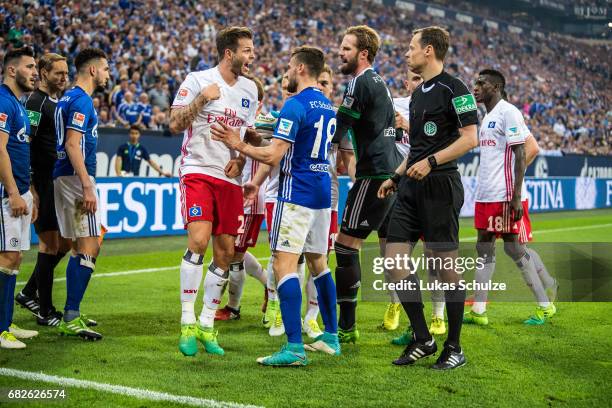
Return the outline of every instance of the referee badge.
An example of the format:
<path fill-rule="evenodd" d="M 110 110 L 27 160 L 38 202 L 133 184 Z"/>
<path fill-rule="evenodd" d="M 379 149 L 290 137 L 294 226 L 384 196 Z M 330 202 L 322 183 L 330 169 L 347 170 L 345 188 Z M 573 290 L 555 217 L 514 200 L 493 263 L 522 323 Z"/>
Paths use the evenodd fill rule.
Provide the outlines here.
<path fill-rule="evenodd" d="M 424 133 L 428 136 L 434 136 L 437 132 L 437 126 L 434 122 L 430 121 L 429 121 L 425 123 L 423 129 L 424 129 Z"/>

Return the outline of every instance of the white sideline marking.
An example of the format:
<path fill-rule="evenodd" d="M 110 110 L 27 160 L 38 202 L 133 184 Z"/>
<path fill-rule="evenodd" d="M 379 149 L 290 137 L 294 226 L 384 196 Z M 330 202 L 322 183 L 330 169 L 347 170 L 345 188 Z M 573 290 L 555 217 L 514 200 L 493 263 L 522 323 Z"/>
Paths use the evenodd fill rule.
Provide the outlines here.
<path fill-rule="evenodd" d="M 531 232 L 535 235 L 560 232 L 575 231 L 582 230 L 603 228 L 612 227 L 612 222 L 607 224 L 599 224 L 583 226 L 562 228 L 548 229 L 537 230 Z M 478 237 L 467 237 L 469 238 L 460 239 L 459 242 L 472 241 L 476 241 Z"/>
<path fill-rule="evenodd" d="M 76 379 L 67 377 L 62 377 L 41 373 L 25 371 L 7 368 L 0 368 L 0 376 L 14 377 L 26 380 L 39 381 L 65 386 L 94 390 L 123 395 L 135 398 L 156 401 L 165 401 L 182 404 L 201 407 L 222 408 L 263 408 L 252 405 L 246 405 L 238 403 L 218 401 L 210 399 L 204 399 L 188 396 L 176 395 L 144 389 L 134 388 L 123 386 Z"/>
<path fill-rule="evenodd" d="M 155 268 L 151 268 L 131 270 L 122 271 L 106 273 L 92 274 L 92 278 L 109 277 L 119 276 L 126 275 L 131 275 L 164 271 L 178 269 L 181 267 L 178 265 L 174 266 L 162 267 Z M 64 276 L 59 278 L 55 278 L 53 282 L 59 282 L 67 280 Z M 20 286 L 25 285 L 27 281 L 20 281 L 16 282 L 16 286 Z M 270 258 L 268 257 L 257 258 L 258 261 L 267 260 Z"/>

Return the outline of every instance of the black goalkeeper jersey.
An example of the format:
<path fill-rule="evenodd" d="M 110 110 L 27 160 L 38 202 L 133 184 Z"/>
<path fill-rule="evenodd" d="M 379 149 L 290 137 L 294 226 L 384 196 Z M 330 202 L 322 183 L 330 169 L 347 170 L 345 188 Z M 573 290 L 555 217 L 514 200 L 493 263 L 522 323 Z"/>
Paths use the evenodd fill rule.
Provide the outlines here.
<path fill-rule="evenodd" d="M 411 149 L 409 155 L 408 168 L 413 164 L 445 148 L 459 138 L 459 128 L 478 124 L 477 105 L 474 97 L 463 82 L 443 71 L 438 75 L 420 85 L 412 94 L 409 108 L 410 112 L 409 122 L 410 126 L 409 137 Z M 433 171 L 440 171 L 457 170 L 456 159 L 438 166 Z"/>
<path fill-rule="evenodd" d="M 30 146 L 31 154 L 31 165 L 33 176 L 47 177 L 51 177 L 57 157 L 56 148 L 55 119 L 55 110 L 58 100 L 52 98 L 44 92 L 37 89 L 31 93 L 25 104 L 31 128 L 31 142 Z"/>
<path fill-rule="evenodd" d="M 392 97 L 382 77 L 375 72 L 372 68 L 368 68 L 350 81 L 345 92 L 343 101 L 337 112 L 337 136 L 333 138 L 336 143 L 351 129 L 354 148 L 356 156 L 356 175 L 357 179 L 366 178 L 389 178 L 402 161 L 402 157 L 396 147 L 395 142 L 396 131 L 395 126 L 395 113 Z"/>

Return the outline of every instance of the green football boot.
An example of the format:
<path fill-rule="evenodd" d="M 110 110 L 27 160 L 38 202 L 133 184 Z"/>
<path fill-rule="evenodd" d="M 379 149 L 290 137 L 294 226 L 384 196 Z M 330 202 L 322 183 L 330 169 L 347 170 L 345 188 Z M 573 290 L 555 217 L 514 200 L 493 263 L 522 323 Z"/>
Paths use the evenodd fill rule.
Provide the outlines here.
<path fill-rule="evenodd" d="M 296 366 L 305 366 L 309 363 L 305 353 L 303 344 L 293 343 L 287 343 L 281 347 L 281 350 L 269 356 L 257 358 L 257 362 L 262 365 L 267 366 L 281 367 Z"/>
<path fill-rule="evenodd" d="M 479 314 L 475 312 L 470 310 L 469 312 L 465 313 L 463 319 L 463 323 L 468 324 L 473 324 L 481 326 L 485 326 L 489 323 L 486 311 L 481 314 Z"/>
<path fill-rule="evenodd" d="M 338 331 L 338 335 L 339 343 L 351 343 L 355 344 L 359 339 L 360 335 L 358 330 L 356 329 L 356 325 L 355 325 L 350 329 L 346 330 L 339 328 Z"/>
<path fill-rule="evenodd" d="M 538 306 L 534 314 L 524 321 L 524 324 L 531 325 L 541 325 L 545 323 L 547 319 L 551 318 L 556 312 L 556 307 L 552 302 L 549 306 L 545 307 Z"/>
<path fill-rule="evenodd" d="M 181 332 L 179 340 L 179 349 L 181 353 L 185 356 L 196 356 L 198 349 L 197 345 L 196 332 L 196 324 L 181 324 Z"/>
<path fill-rule="evenodd" d="M 214 328 L 202 327 L 200 325 L 196 325 L 195 332 L 196 338 L 204 345 L 206 353 L 224 356 L 224 351 L 219 345 L 217 339 L 218 331 L 215 331 Z"/>

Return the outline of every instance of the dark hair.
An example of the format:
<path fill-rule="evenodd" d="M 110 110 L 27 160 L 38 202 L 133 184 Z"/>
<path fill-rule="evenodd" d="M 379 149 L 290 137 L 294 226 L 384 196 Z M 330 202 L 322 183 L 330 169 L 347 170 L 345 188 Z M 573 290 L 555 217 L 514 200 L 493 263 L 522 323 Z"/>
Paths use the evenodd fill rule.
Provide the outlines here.
<path fill-rule="evenodd" d="M 141 131 L 139 130 L 141 130 L 139 126 L 135 124 L 132 124 L 131 126 L 130 124 L 129 131 L 135 130 L 139 132 Z"/>
<path fill-rule="evenodd" d="M 502 96 L 506 95 L 505 91 L 505 87 L 506 83 L 504 75 L 500 71 L 492 69 L 484 69 L 479 72 L 479 76 L 486 76 L 490 77 L 492 83 L 500 85 L 500 89 Z"/>
<path fill-rule="evenodd" d="M 24 56 L 34 57 L 34 52 L 32 48 L 27 46 L 22 47 L 14 49 L 7 52 L 4 57 L 3 62 L 3 71 L 7 69 L 5 68 L 15 60 L 20 59 Z"/>
<path fill-rule="evenodd" d="M 238 41 L 243 38 L 252 39 L 253 37 L 253 33 L 248 27 L 242 27 L 235 26 L 231 27 L 228 27 L 222 30 L 217 34 L 216 39 L 216 44 L 218 55 L 219 60 L 223 59 L 223 56 L 226 49 L 230 49 L 231 51 L 236 52 L 238 45 Z"/>
<path fill-rule="evenodd" d="M 324 67 L 325 63 L 325 58 L 324 54 L 322 50 L 316 47 L 305 46 L 301 46 L 294 49 L 291 54 L 291 58 L 295 57 L 298 62 L 303 64 L 307 67 L 311 77 L 318 78 Z"/>
<path fill-rule="evenodd" d="M 450 36 L 447 30 L 438 26 L 432 26 L 424 28 L 413 30 L 413 35 L 421 34 L 420 43 L 421 47 L 423 48 L 429 45 L 433 47 L 435 55 L 438 60 L 443 61 L 448 50 L 450 42 Z"/>
<path fill-rule="evenodd" d="M 375 30 L 368 26 L 364 25 L 350 27 L 345 31 L 345 35 L 354 35 L 357 40 L 357 47 L 359 51 L 368 50 L 368 55 L 367 57 L 370 64 L 373 63 L 375 57 L 380 46 L 380 38 L 378 34 Z"/>
<path fill-rule="evenodd" d="M 86 48 L 79 52 L 75 59 L 75 64 L 77 71 L 81 71 L 81 69 L 85 67 L 89 62 L 95 59 L 108 59 L 104 51 L 98 48 Z"/>

